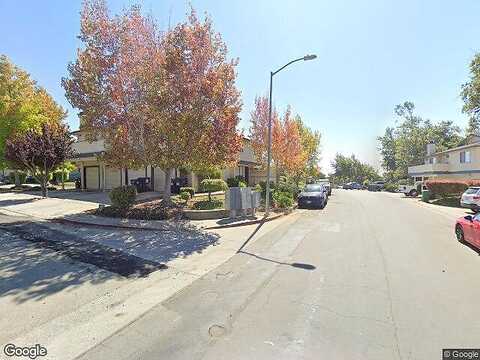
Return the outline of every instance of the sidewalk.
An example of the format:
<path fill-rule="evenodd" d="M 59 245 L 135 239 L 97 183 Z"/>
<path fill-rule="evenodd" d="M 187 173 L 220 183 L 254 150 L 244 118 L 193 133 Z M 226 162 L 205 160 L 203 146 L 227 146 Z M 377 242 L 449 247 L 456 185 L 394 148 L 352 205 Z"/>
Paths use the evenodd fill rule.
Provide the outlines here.
<path fill-rule="evenodd" d="M 408 201 L 412 202 L 417 205 L 428 209 L 436 213 L 444 216 L 453 221 L 455 221 L 457 218 L 471 214 L 471 212 L 469 209 L 452 207 L 437 205 L 421 201 L 421 197 L 411 198 L 413 197 L 408 197 L 401 193 L 385 193 L 392 197 L 395 197 L 402 201 Z"/>
<path fill-rule="evenodd" d="M 51 284 L 47 284 L 43 277 L 45 271 L 39 272 L 25 264 L 25 270 L 30 273 L 15 281 L 27 281 L 25 286 L 18 284 L 14 286 L 19 290 L 11 294 L 0 297 L 0 304 L 4 313 L 9 315 L 4 320 L 16 325 L 8 327 L 0 336 L 0 343 L 33 344 L 40 343 L 48 349 L 49 359 L 73 359 L 101 342 L 122 328 L 140 317 L 152 308 L 231 258 L 245 242 L 253 243 L 263 236 L 282 224 L 287 226 L 297 220 L 301 212 L 277 220 L 259 225 L 249 225 L 236 228 L 226 228 L 215 231 L 216 239 L 214 246 L 207 246 L 198 251 L 186 252 L 182 250 L 173 252 L 177 255 L 165 262 L 166 269 L 153 272 L 144 278 L 130 279 L 120 278 L 112 274 L 101 278 L 111 279 L 103 293 L 96 294 L 94 298 L 90 295 L 99 286 L 94 279 L 99 270 L 91 266 L 81 274 L 92 274 L 92 280 L 84 282 L 80 279 L 73 292 L 70 283 L 71 274 L 77 273 L 74 269 L 62 271 L 56 274 Z M 148 234 L 147 245 L 154 241 L 161 241 L 156 231 L 113 230 L 96 232 L 80 227 L 66 230 L 64 225 L 45 223 L 57 230 L 70 231 L 80 236 L 85 236 L 91 240 L 94 235 L 115 241 L 122 241 L 129 246 L 127 250 L 131 253 L 138 251 L 137 245 L 131 242 L 135 233 Z M 31 284 L 42 284 L 41 291 L 45 294 L 41 301 L 16 299 L 28 299 L 33 289 Z M 75 262 L 60 259 L 48 264 L 49 269 L 66 267 L 77 266 Z M 159 257 L 146 246 L 144 257 L 157 258 Z M 25 313 L 37 314 L 35 321 L 19 315 Z M 65 284 L 60 287 L 59 280 L 64 279 Z M 11 257 L 18 251 L 12 249 Z M 38 259 L 38 255 L 32 256 L 33 260 Z M 60 266 L 59 261 L 66 264 Z M 107 274 L 103 269 L 99 272 Z M 124 238 L 118 238 L 120 233 Z M 72 303 L 72 296 L 76 299 Z"/>
<path fill-rule="evenodd" d="M 114 267 L 99 268 L 70 258 L 59 252 L 0 230 L 0 257 L 4 260 L 0 268 L 0 275 L 4 280 L 0 286 L 0 306 L 4 315 L 0 322 L 4 330 L 0 335 L 0 343 L 29 344 L 41 344 L 48 349 L 49 359 L 74 359 L 141 316 L 152 308 L 231 258 L 242 245 L 254 243 L 263 236 L 279 226 L 288 226 L 301 216 L 302 210 L 262 224 L 247 224 L 251 219 L 246 218 L 239 222 L 242 226 L 206 230 L 219 221 L 226 226 L 231 225 L 228 220 L 209 220 L 200 222 L 170 222 L 166 221 L 146 222 L 131 220 L 100 218 L 113 227 L 100 227 L 88 224 L 60 223 L 51 220 L 60 217 L 97 221 L 99 217 L 81 213 L 87 209 L 96 208 L 98 204 L 76 200 L 48 198 L 39 200 L 35 196 L 27 194 L 0 194 L 0 213 L 6 214 L 16 222 L 34 221 L 34 225 L 42 229 L 29 231 L 35 235 L 43 236 L 64 245 L 74 242 L 79 245 L 70 249 L 82 252 L 83 242 L 99 244 L 94 248 L 108 252 L 109 248 L 120 252 L 120 260 L 143 259 L 146 264 L 154 263 L 163 265 L 159 270 L 149 273 L 146 277 L 127 278 L 114 273 Z M 144 231 L 147 224 L 156 228 L 150 231 Z M 129 228 L 113 226 L 119 224 L 133 226 Z M 35 314 L 33 319 L 26 314 Z"/>

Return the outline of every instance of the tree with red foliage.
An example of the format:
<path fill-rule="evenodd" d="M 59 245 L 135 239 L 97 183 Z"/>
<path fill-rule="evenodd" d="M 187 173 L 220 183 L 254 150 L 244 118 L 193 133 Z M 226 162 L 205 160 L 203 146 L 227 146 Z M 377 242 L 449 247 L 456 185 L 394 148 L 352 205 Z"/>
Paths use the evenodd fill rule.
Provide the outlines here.
<path fill-rule="evenodd" d="M 187 21 L 176 26 L 165 35 L 162 45 L 162 69 L 161 76 L 157 76 L 152 89 L 151 105 L 152 117 L 155 121 L 155 135 L 152 139 L 155 156 L 154 164 L 164 169 L 166 175 L 165 184 L 170 184 L 171 169 L 182 167 L 198 170 L 203 170 L 215 167 L 219 168 L 228 166 L 237 160 L 242 146 L 241 134 L 236 129 L 239 122 L 239 114 L 242 105 L 239 92 L 235 85 L 237 60 L 227 60 L 227 47 L 219 34 L 214 32 L 210 17 L 200 22 L 193 9 Z M 165 186 L 164 199 L 169 199 L 170 186 Z"/>
<path fill-rule="evenodd" d="M 120 167 L 138 167 L 153 165 L 164 169 L 166 176 L 165 180 L 164 199 L 170 201 L 171 169 L 182 167 L 193 169 L 225 166 L 236 160 L 241 149 L 241 137 L 237 129 L 241 107 L 240 93 L 235 85 L 237 60 L 227 60 L 227 49 L 219 34 L 214 32 L 210 17 L 200 22 L 193 10 L 186 22 L 179 24 L 161 37 L 152 19 L 143 17 L 138 7 L 134 7 L 120 16 L 110 17 L 104 1 L 86 1 L 82 13 L 80 38 L 85 45 L 85 49 L 79 51 L 77 61 L 69 66 L 70 79 L 62 79 L 68 98 L 72 105 L 80 109 L 81 128 L 91 140 L 100 137 L 105 140 L 106 148 L 105 160 L 108 165 Z"/>
<path fill-rule="evenodd" d="M 7 139 L 5 149 L 5 158 L 16 166 L 16 168 L 29 172 L 40 184 L 43 197 L 48 197 L 48 182 L 53 171 L 59 166 L 63 164 L 65 160 L 74 156 L 72 148 L 73 139 L 71 137 L 67 126 L 52 122 L 46 122 L 42 124 L 40 129 L 31 129 L 24 132 L 15 133 Z"/>
<path fill-rule="evenodd" d="M 152 19 L 142 16 L 139 6 L 133 6 L 120 16 L 110 17 L 106 3 L 102 0 L 84 1 L 81 17 L 81 29 L 79 38 L 85 45 L 84 49 L 79 49 L 76 62 L 68 65 L 69 77 L 62 79 L 62 84 L 66 91 L 66 96 L 72 105 L 80 110 L 80 127 L 90 141 L 100 138 L 105 139 L 106 151 L 104 160 L 111 166 L 130 168 L 139 168 L 150 164 L 148 138 L 152 131 L 146 97 L 146 86 L 159 71 L 160 61 L 160 36 Z"/>
<path fill-rule="evenodd" d="M 272 109 L 272 160 L 275 168 L 276 180 L 278 181 L 281 173 L 290 174 L 300 169 L 306 165 L 306 160 L 303 149 L 298 125 L 291 113 L 291 108 L 289 105 L 283 116 L 279 116 L 275 108 Z M 254 109 L 251 113 L 251 119 L 250 135 L 253 149 L 257 160 L 266 166 L 267 161 L 268 139 L 268 121 L 269 103 L 268 98 L 264 96 L 260 96 L 255 99 L 255 105 Z"/>

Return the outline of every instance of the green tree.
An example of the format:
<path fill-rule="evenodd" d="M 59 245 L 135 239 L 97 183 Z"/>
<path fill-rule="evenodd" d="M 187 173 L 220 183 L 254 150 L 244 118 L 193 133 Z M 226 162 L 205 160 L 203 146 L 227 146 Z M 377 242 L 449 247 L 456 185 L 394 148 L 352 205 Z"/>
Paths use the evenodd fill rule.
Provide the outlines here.
<path fill-rule="evenodd" d="M 0 168 L 13 167 L 14 164 L 7 162 L 5 156 L 5 145 L 8 138 L 17 133 L 23 133 L 33 128 L 40 129 L 41 125 L 46 122 L 60 122 L 65 118 L 66 113 L 53 99 L 45 90 L 37 85 L 35 81 L 31 79 L 28 73 L 16 66 L 5 56 L 1 54 L 0 59 Z M 16 176 L 16 182 L 18 186 L 18 176 Z"/>
<path fill-rule="evenodd" d="M 391 127 L 387 127 L 383 136 L 378 137 L 378 141 L 380 142 L 379 150 L 382 158 L 382 166 L 385 171 L 386 177 L 390 179 L 394 177 L 394 174 L 397 168 L 396 155 L 396 141 L 394 133 L 395 129 Z"/>
<path fill-rule="evenodd" d="M 341 154 L 337 153 L 334 159 L 332 160 L 331 165 L 334 171 L 331 177 L 333 177 L 335 183 L 342 183 L 354 181 L 363 184 L 366 180 L 368 182 L 377 180 L 381 178 L 377 171 L 370 164 L 363 163 L 356 158 L 354 154 L 348 157 Z"/>
<path fill-rule="evenodd" d="M 437 151 L 445 150 L 459 145 L 462 140 L 460 127 L 454 125 L 452 121 L 441 121 L 437 123 L 433 123 L 429 120 L 425 120 L 421 117 L 415 114 L 415 105 L 408 101 L 396 106 L 394 110 L 397 116 L 401 117 L 401 122 L 395 127 L 387 127 L 383 136 L 378 137 L 379 145 L 379 149 L 382 159 L 382 166 L 385 171 L 386 179 L 393 181 L 408 177 L 408 166 L 417 165 L 423 164 L 426 156 L 426 145 L 433 142 L 437 147 Z"/>
<path fill-rule="evenodd" d="M 480 133 L 480 53 L 477 53 L 474 57 L 470 64 L 470 77 L 469 81 L 462 85 L 461 96 L 464 102 L 464 105 L 462 111 L 470 116 L 469 122 L 466 131 L 466 135 L 476 135 Z"/>
<path fill-rule="evenodd" d="M 301 144 L 304 158 L 306 159 L 305 166 L 296 173 L 297 183 L 301 179 L 306 180 L 304 181 L 319 179 L 321 174 L 319 167 L 321 152 L 321 133 L 317 130 L 313 130 L 307 126 L 306 126 L 299 114 L 294 118 L 300 135 Z"/>

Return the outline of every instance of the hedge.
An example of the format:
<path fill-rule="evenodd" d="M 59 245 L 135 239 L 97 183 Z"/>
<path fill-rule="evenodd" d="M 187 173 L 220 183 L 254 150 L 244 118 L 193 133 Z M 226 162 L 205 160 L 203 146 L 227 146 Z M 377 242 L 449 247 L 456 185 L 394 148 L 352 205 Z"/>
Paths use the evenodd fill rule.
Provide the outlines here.
<path fill-rule="evenodd" d="M 480 180 L 458 180 L 442 179 L 437 180 L 427 180 L 425 183 L 426 187 L 434 194 L 443 197 L 450 195 L 458 195 L 462 194 L 465 190 L 471 186 L 480 186 Z"/>

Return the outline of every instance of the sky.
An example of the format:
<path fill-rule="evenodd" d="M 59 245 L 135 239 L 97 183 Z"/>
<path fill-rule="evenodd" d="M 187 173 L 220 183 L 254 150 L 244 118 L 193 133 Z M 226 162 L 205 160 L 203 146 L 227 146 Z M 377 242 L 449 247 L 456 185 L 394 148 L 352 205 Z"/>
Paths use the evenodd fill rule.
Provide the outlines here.
<path fill-rule="evenodd" d="M 216 31 L 220 32 L 227 45 L 230 57 L 239 58 L 237 85 L 242 92 L 243 102 L 240 127 L 248 134 L 249 116 L 256 95 L 268 94 L 269 73 L 291 60 L 307 54 L 318 54 L 317 60 L 295 63 L 274 77 L 273 99 L 276 106 L 282 112 L 289 103 L 308 126 L 322 133 L 322 170 L 329 172 L 331 160 L 337 152 L 347 155 L 355 154 L 358 158 L 379 168 L 378 143 L 376 139 L 387 127 L 395 124 L 394 105 L 408 100 L 414 102 L 418 114 L 433 121 L 452 120 L 464 129 L 468 118 L 462 113 L 461 86 L 469 77 L 469 64 L 476 52 L 480 51 L 480 0 L 448 0 L 299 0 L 295 1 L 267 0 L 147 0 L 141 1 L 107 0 L 113 14 L 139 2 L 146 13 L 153 14 L 162 30 L 183 21 L 191 3 L 199 14 L 210 13 Z M 0 54 L 5 54 L 17 65 L 24 69 L 69 112 L 68 121 L 72 131 L 79 127 L 77 111 L 70 106 L 61 87 L 61 78 L 67 75 L 67 64 L 75 60 L 78 46 L 80 0 L 20 0 L 14 1 L 0 0 Z"/>

